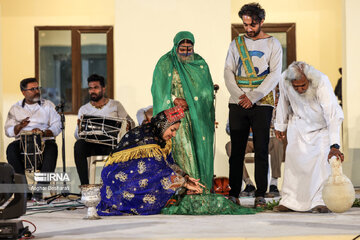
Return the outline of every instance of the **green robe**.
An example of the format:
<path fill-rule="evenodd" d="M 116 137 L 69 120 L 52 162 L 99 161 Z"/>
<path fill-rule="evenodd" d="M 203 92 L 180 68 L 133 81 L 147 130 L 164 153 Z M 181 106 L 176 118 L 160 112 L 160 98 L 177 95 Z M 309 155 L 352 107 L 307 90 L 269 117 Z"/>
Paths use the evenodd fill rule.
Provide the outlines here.
<path fill-rule="evenodd" d="M 179 32 L 174 39 L 174 45 L 171 51 L 170 51 L 160 58 L 154 70 L 152 88 L 151 88 L 153 99 L 153 111 L 154 115 L 166 109 L 173 107 L 172 94 L 177 97 L 184 98 L 189 106 L 189 111 L 186 117 L 182 120 L 181 129 L 173 141 L 174 157 L 175 160 L 191 177 L 198 178 L 210 189 L 212 185 L 214 156 L 213 155 L 214 129 L 214 121 L 215 117 L 214 108 L 214 101 L 213 84 L 208 66 L 204 59 L 199 55 L 194 53 L 193 60 L 186 62 L 179 61 L 176 50 L 180 42 L 185 39 L 188 39 L 195 43 L 193 35 L 189 32 Z"/>

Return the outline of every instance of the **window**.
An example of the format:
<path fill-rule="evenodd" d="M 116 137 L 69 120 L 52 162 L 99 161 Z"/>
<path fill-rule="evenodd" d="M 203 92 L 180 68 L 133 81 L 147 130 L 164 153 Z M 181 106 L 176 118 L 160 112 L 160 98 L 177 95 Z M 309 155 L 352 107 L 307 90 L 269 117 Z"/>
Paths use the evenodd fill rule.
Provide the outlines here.
<path fill-rule="evenodd" d="M 37 26 L 35 29 L 35 76 L 39 81 L 42 88 L 42 94 L 43 98 L 50 100 L 56 105 L 65 103 L 64 112 L 68 114 L 77 114 L 79 107 L 89 101 L 87 87 L 88 89 L 87 80 L 88 76 L 95 73 L 104 76 L 106 80 L 106 95 L 113 99 L 113 26 Z"/>
<path fill-rule="evenodd" d="M 283 67 L 282 72 L 294 61 L 296 61 L 296 48 L 295 27 L 295 23 L 282 23 L 274 24 L 266 23 L 262 25 L 262 30 L 266 33 L 277 38 L 280 42 L 282 46 L 283 50 Z M 232 36 L 232 40 L 239 35 L 245 33 L 243 26 L 243 24 L 231 24 Z"/>

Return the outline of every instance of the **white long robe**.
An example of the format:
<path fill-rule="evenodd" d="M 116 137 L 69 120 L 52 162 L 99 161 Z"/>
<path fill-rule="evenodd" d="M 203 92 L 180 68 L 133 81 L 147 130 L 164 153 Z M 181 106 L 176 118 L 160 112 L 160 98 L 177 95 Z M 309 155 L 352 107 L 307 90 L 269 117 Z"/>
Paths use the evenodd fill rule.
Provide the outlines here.
<path fill-rule="evenodd" d="M 296 211 L 307 211 L 318 205 L 325 205 L 322 198 L 322 188 L 324 182 L 332 171 L 327 159 L 331 144 L 340 144 L 340 129 L 343 118 L 343 112 L 337 101 L 328 77 L 312 67 L 311 73 L 306 77 L 312 80 L 308 90 L 308 97 L 301 96 L 293 88 L 290 81 L 285 80 L 285 76 L 286 72 L 284 72 L 280 81 L 280 99 L 277 107 L 275 129 L 279 131 L 283 131 L 287 130 L 287 137 L 288 143 L 286 151 L 286 157 L 284 169 L 284 178 L 282 188 L 282 197 L 280 204 Z"/>

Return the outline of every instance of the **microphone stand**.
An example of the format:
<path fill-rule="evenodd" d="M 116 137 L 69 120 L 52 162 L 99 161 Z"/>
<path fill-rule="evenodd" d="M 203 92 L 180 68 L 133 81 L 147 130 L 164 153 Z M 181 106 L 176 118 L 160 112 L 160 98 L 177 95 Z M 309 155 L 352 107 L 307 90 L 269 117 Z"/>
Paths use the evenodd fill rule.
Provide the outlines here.
<path fill-rule="evenodd" d="M 57 111 L 61 118 L 62 141 L 62 158 L 63 172 L 65 175 L 66 171 L 66 167 L 65 150 L 65 126 L 64 103 L 60 103 L 60 104 L 56 106 L 55 110 Z M 67 184 L 65 180 L 63 183 L 63 189 L 60 194 L 57 194 L 53 196 L 44 199 L 48 202 L 46 203 L 49 204 L 53 201 L 61 197 L 67 197 L 70 195 L 81 196 L 80 194 L 72 193 L 68 192 L 70 191 L 65 189 L 67 189 Z"/>
<path fill-rule="evenodd" d="M 216 136 L 215 131 L 217 127 L 218 129 L 218 122 L 216 120 L 216 114 L 215 116 L 215 120 L 214 118 L 215 123 L 213 124 L 215 124 L 214 135 L 214 151 L 213 149 L 214 158 L 215 160 L 216 146 Z M 220 88 L 218 84 L 214 84 L 214 112 L 216 112 L 216 95 L 219 89 Z"/>
<path fill-rule="evenodd" d="M 213 158 L 215 161 L 216 147 L 216 128 L 218 128 L 218 122 L 216 120 L 216 95 L 219 89 L 220 88 L 218 84 L 214 84 L 213 86 L 214 94 L 214 104 L 213 102 L 214 108 L 214 115 L 215 113 L 214 120 L 214 125 L 215 125 L 214 130 L 214 134 L 213 141 L 214 139 L 213 146 Z M 213 174 L 213 183 L 210 192 L 212 193 L 216 192 L 214 190 L 214 180 L 216 176 L 217 175 Z"/>

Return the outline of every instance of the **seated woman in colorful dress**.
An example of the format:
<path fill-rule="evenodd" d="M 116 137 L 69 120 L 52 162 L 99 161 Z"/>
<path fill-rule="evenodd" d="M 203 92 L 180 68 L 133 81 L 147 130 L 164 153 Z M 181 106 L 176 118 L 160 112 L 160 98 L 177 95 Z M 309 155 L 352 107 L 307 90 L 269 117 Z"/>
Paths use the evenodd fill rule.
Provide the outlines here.
<path fill-rule="evenodd" d="M 178 188 L 185 188 L 189 190 L 194 194 L 198 194 L 202 193 L 202 186 L 197 180 L 190 177 L 175 164 L 171 154 L 171 138 L 175 136 L 180 124 L 180 119 L 184 117 L 184 113 L 182 107 L 175 107 L 161 112 L 151 119 L 151 122 L 140 126 L 129 131 L 122 139 L 116 148 L 107 160 L 104 168 L 101 174 L 103 185 L 101 189 L 101 200 L 97 208 L 99 215 L 107 216 L 118 215 L 143 215 L 158 214 Z"/>

